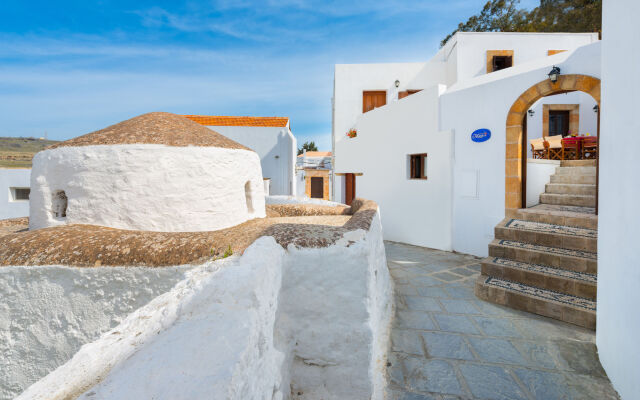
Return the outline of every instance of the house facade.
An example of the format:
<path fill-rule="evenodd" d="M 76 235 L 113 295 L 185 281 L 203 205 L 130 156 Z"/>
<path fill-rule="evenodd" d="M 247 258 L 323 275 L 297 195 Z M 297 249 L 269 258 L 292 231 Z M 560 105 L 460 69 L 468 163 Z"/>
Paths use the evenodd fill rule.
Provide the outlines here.
<path fill-rule="evenodd" d="M 332 160 L 332 152 L 308 151 L 304 150 L 302 154 L 298 155 L 296 167 L 297 171 L 298 189 L 297 195 L 300 197 L 305 196 L 309 198 L 313 198 L 327 200 L 331 199 Z"/>
<path fill-rule="evenodd" d="M 268 195 L 296 195 L 296 165 L 297 143 L 295 136 L 291 133 L 289 117 L 250 117 L 220 116 L 186 115 L 186 117 L 207 127 L 255 151 L 260 156 L 263 178 L 270 180 Z"/>
<path fill-rule="evenodd" d="M 30 177 L 31 168 L 0 168 L 0 193 L 3 193 L 0 197 L 0 220 L 5 219 L 23 217 L 27 217 L 29 214 Z"/>
<path fill-rule="evenodd" d="M 521 173 L 507 170 L 512 165 L 518 169 L 523 158 L 505 152 L 507 127 L 506 120 L 513 102 L 524 92 L 539 82 L 547 80 L 553 66 L 559 66 L 563 74 L 575 74 L 600 78 L 600 47 L 597 34 L 497 33 L 458 33 L 427 63 L 391 64 L 335 65 L 333 110 L 334 114 L 333 136 L 335 180 L 333 200 L 347 203 L 352 196 L 375 198 L 379 203 L 385 223 L 385 238 L 422 246 L 486 256 L 488 243 L 492 240 L 494 227 L 505 215 L 505 209 L 518 208 L 523 195 L 514 187 L 523 183 L 521 178 L 505 180 L 505 173 Z M 581 132 L 595 129 L 597 115 L 593 110 L 596 101 L 591 94 L 558 92 L 548 96 L 540 96 L 527 113 L 528 119 L 541 118 L 555 107 L 566 108 L 569 122 L 577 117 Z M 470 134 L 480 129 L 491 131 L 491 137 L 482 143 L 473 141 Z M 543 129 L 533 123 L 529 139 L 544 135 Z M 353 128 L 358 132 L 355 138 L 348 137 L 347 132 Z M 510 192 L 515 195 L 509 201 L 505 194 Z M 528 148 L 528 142 L 520 145 L 520 150 Z"/>

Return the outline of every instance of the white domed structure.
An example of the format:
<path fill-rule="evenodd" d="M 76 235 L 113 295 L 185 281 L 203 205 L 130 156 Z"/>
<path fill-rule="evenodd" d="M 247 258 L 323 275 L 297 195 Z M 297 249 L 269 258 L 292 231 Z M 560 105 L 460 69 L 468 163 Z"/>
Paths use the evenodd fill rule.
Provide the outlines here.
<path fill-rule="evenodd" d="M 30 230 L 64 224 L 89 224 L 123 229 L 172 232 L 217 230 L 236 225 L 253 218 L 265 216 L 264 190 L 259 156 L 253 151 L 199 124 L 179 115 L 156 112 L 136 117 L 98 131 L 57 144 L 35 155 L 31 177 L 30 214 Z"/>

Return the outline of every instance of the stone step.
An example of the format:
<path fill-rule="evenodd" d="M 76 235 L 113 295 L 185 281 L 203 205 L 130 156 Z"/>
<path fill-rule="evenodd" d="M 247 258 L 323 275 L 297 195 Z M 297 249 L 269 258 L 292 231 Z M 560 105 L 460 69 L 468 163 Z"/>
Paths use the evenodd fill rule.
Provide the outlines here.
<path fill-rule="evenodd" d="M 596 176 L 596 166 L 588 166 L 566 167 L 561 166 L 556 168 L 555 173 L 561 175 L 591 175 Z"/>
<path fill-rule="evenodd" d="M 595 167 L 597 165 L 597 161 L 594 159 L 588 159 L 586 160 L 562 160 L 560 165 L 563 167 L 567 167 L 586 166 L 591 166 Z"/>
<path fill-rule="evenodd" d="M 592 195 L 583 195 L 563 194 L 545 193 L 540 194 L 540 203 L 546 204 L 565 205 L 573 206 L 590 207 L 595 207 L 596 197 Z"/>
<path fill-rule="evenodd" d="M 498 257 L 488 257 L 482 261 L 482 274 L 514 282 L 520 282 L 528 285 L 588 299 L 594 301 L 596 300 L 597 284 L 597 279 L 596 275 L 583 273 L 545 266 L 546 265 L 525 263 Z"/>
<path fill-rule="evenodd" d="M 545 193 L 566 194 L 588 195 L 595 196 L 596 194 L 596 184 L 580 184 L 558 183 L 550 183 L 545 185 Z"/>
<path fill-rule="evenodd" d="M 489 256 L 510 259 L 516 261 L 533 264 L 540 264 L 552 267 L 578 272 L 593 274 L 597 274 L 597 254 L 592 252 L 554 247 L 522 242 L 514 240 L 500 239 L 494 239 L 489 245 Z"/>
<path fill-rule="evenodd" d="M 556 319 L 594 330 L 596 323 L 596 303 L 591 300 L 519 283 L 484 275 L 480 275 L 476 281 L 475 294 L 480 298 L 494 303 Z"/>
<path fill-rule="evenodd" d="M 586 228 L 589 229 L 597 229 L 598 218 L 595 214 L 595 208 L 544 204 L 540 204 L 531 208 L 520 209 L 511 215 L 515 218 L 527 221 L 539 222 L 552 224 Z"/>
<path fill-rule="evenodd" d="M 495 238 L 547 246 L 560 247 L 566 249 L 578 250 L 597 253 L 597 230 L 575 227 L 522 220 L 510 218 L 506 218 L 495 227 Z"/>
<path fill-rule="evenodd" d="M 596 175 L 579 175 L 555 174 L 550 176 L 550 182 L 553 183 L 578 184 L 596 184 Z"/>

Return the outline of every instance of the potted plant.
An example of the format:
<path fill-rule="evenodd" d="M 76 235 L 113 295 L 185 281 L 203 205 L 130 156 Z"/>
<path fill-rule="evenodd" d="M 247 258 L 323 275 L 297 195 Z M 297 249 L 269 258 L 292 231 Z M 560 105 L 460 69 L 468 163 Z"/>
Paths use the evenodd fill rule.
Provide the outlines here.
<path fill-rule="evenodd" d="M 354 138 L 357 137 L 357 133 L 356 129 L 353 128 L 349 130 L 346 135 L 350 138 Z"/>

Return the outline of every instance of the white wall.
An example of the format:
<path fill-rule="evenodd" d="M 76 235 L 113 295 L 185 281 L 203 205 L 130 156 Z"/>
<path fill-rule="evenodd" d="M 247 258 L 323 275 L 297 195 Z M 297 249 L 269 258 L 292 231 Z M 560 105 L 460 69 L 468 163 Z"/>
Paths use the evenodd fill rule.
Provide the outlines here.
<path fill-rule="evenodd" d="M 405 85 L 411 82 L 421 70 L 425 67 L 425 63 L 389 63 L 387 64 L 336 64 L 334 73 L 333 118 L 332 136 L 333 142 L 333 152 L 335 156 L 335 144 L 347 138 L 346 133 L 355 126 L 358 117 L 362 115 L 363 101 L 363 91 L 378 90 L 387 90 L 387 104 L 391 103 L 397 99 L 397 91 L 406 89 Z M 343 187 L 337 183 L 338 179 L 334 178 L 334 191 L 333 200 L 338 201 L 344 201 Z M 395 80 L 400 80 L 400 88 L 395 88 Z"/>
<path fill-rule="evenodd" d="M 550 183 L 550 176 L 554 174 L 556 168 L 560 166 L 560 161 L 554 160 L 528 159 L 527 162 L 526 190 L 526 206 L 531 207 L 539 204 L 540 198 L 540 194 L 544 193 L 546 188 L 546 184 Z"/>
<path fill-rule="evenodd" d="M 145 144 L 127 145 L 63 147 L 38 152 L 34 157 L 31 177 L 30 228 L 35 229 L 63 224 L 82 223 L 125 229 L 172 232 L 217 230 L 236 225 L 250 219 L 265 217 L 264 187 L 258 155 L 253 151 L 212 147 L 180 147 Z M 51 211 L 53 193 L 63 190 L 69 200 L 65 219 L 56 218 Z M 250 187 L 248 196 L 244 188 L 248 181 Z"/>
<path fill-rule="evenodd" d="M 17 187 L 20 188 L 30 188 L 30 169 L 12 169 L 0 168 L 0 219 L 16 218 L 29 216 L 29 200 L 20 200 L 14 201 L 11 191 L 11 188 Z"/>
<path fill-rule="evenodd" d="M 360 229 L 344 233 L 332 246 L 317 248 L 289 247 L 286 251 L 271 237 L 262 237 L 245 250 L 243 255 L 213 262 L 193 269 L 172 289 L 131 314 L 120 324 L 97 340 L 84 346 L 66 363 L 27 389 L 18 399 L 82 398 L 87 399 L 142 398 L 167 399 L 289 399 L 292 387 L 298 399 L 383 399 L 386 385 L 386 366 L 390 332 L 393 294 L 382 240 L 380 218 L 376 212 L 368 232 Z"/>
<path fill-rule="evenodd" d="M 598 41 L 598 33 L 536 33 L 480 32 L 460 32 L 455 35 L 458 43 L 457 78 L 459 82 L 475 77 L 486 74 L 486 50 L 514 50 L 513 66 L 516 66 L 533 60 L 547 57 L 547 50 L 569 50 Z"/>
<path fill-rule="evenodd" d="M 588 94 L 583 92 L 572 92 L 545 97 L 536 102 L 530 109 L 534 111 L 534 116 L 527 116 L 527 145 L 528 157 L 532 157 L 530 140 L 542 137 L 543 129 L 543 104 L 579 104 L 579 134 L 583 135 L 588 133 L 592 136 L 597 136 L 597 113 L 593 112 L 593 107 L 597 104 L 596 100 Z"/>
<path fill-rule="evenodd" d="M 640 198 L 640 181 L 637 146 L 640 121 L 637 115 L 640 105 L 640 30 L 636 19 L 640 12 L 640 2 L 633 0 L 605 0 L 603 9 L 602 106 L 600 147 L 598 247 L 598 302 L 596 340 L 601 361 L 614 387 L 624 400 L 637 399 L 640 392 L 640 342 L 637 337 L 640 330 L 640 267 L 640 254 L 637 248 L 640 235 L 640 210 L 637 203 Z"/>
<path fill-rule="evenodd" d="M 183 278 L 189 267 L 146 268 L 142 267 L 112 267 L 80 268 L 57 266 L 0 267 L 0 296 L 2 303 L 0 310 L 0 377 L 0 400 L 12 399 L 32 384 L 66 362 L 85 344 L 96 340 L 100 335 L 116 326 L 131 312 L 143 306 L 153 298 L 167 291 Z"/>
<path fill-rule="evenodd" d="M 453 130 L 455 134 L 455 144 L 453 234 L 453 250 L 485 257 L 488 252 L 487 244 L 492 240 L 495 225 L 504 218 L 505 196 L 505 148 L 506 120 L 509 109 L 522 93 L 535 84 L 548 78 L 547 74 L 553 65 L 559 65 L 565 74 L 582 74 L 600 78 L 600 43 L 595 43 L 575 50 L 543 58 L 456 84 L 441 96 L 441 130 Z M 471 141 L 470 134 L 478 128 L 490 129 L 493 135 L 488 141 L 481 143 Z"/>
<path fill-rule="evenodd" d="M 296 193 L 295 183 L 295 168 L 297 149 L 297 141 L 289 129 L 284 127 L 252 127 L 230 126 L 207 126 L 211 129 L 255 151 L 260 157 L 263 176 L 271 179 L 271 195 L 292 195 Z"/>
<path fill-rule="evenodd" d="M 375 200 L 379 205 L 384 221 L 384 239 L 446 250 L 451 250 L 451 219 L 452 149 L 453 141 L 452 132 L 438 132 L 438 97 L 445 87 L 441 85 L 429 88 L 389 105 L 366 113 L 357 123 L 358 134 L 356 138 L 344 140 L 336 144 L 336 162 L 335 171 L 339 173 L 356 172 L 364 174 L 356 177 L 356 196 Z M 427 153 L 427 180 L 409 180 L 409 154 Z"/>

